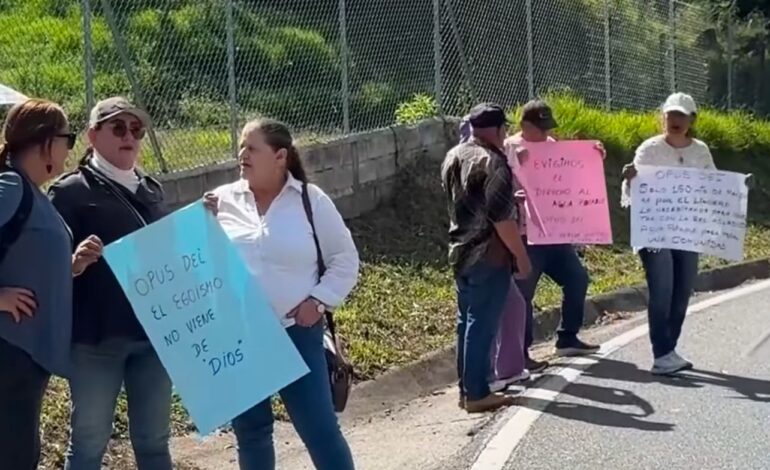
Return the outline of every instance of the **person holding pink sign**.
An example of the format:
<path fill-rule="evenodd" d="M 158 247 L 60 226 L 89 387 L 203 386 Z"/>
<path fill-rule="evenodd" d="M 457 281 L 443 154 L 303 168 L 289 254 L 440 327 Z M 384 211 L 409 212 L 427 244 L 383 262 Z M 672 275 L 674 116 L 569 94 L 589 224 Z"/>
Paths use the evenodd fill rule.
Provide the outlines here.
<path fill-rule="evenodd" d="M 593 354 L 599 350 L 599 346 L 586 343 L 577 337 L 584 318 L 584 306 L 589 280 L 589 276 L 578 255 L 576 248 L 569 244 L 537 245 L 525 244 L 533 267 L 529 277 L 517 281 L 526 303 L 525 353 L 527 369 L 532 372 L 538 372 L 548 367 L 548 362 L 530 359 L 528 351 L 533 342 L 533 301 L 539 280 L 544 273 L 555 281 L 562 289 L 563 295 L 561 310 L 562 318 L 557 331 L 556 351 L 559 356 L 572 356 Z M 529 156 L 525 146 L 527 142 L 554 142 L 553 131 L 557 126 L 552 110 L 546 103 L 540 100 L 534 100 L 524 104 L 520 123 L 521 131 L 505 140 L 505 147 L 509 165 L 514 173 L 519 173 L 521 163 Z M 519 201 L 522 206 L 525 199 L 525 194 L 517 194 Z"/>

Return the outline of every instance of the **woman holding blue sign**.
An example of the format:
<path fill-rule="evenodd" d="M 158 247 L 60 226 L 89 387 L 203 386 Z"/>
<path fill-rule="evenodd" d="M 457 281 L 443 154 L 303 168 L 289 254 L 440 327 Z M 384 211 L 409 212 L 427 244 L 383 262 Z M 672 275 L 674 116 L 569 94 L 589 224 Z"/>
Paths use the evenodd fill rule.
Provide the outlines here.
<path fill-rule="evenodd" d="M 242 178 L 234 183 L 222 186 L 205 196 L 206 206 L 214 212 L 223 228 L 242 254 L 249 270 L 257 277 L 280 320 L 310 370 L 308 374 L 281 390 L 280 394 L 295 428 L 308 450 L 316 468 L 320 470 L 351 470 L 354 465 L 349 447 L 340 429 L 333 405 L 324 346 L 323 318 L 325 311 L 341 304 L 356 284 L 359 266 L 358 254 L 350 233 L 331 199 L 317 186 L 309 184 L 289 130 L 281 123 L 271 120 L 249 122 L 242 131 L 239 158 Z M 274 469 L 273 420 L 270 400 L 266 400 L 233 420 L 233 426 L 238 442 L 239 463 L 242 470 Z M 320 251 L 326 270 L 320 276 L 317 249 Z"/>
<path fill-rule="evenodd" d="M 51 374 L 67 376 L 69 372 L 72 276 L 72 239 L 68 229 L 44 194 L 39 188 L 64 171 L 65 162 L 75 142 L 75 134 L 70 131 L 67 117 L 61 107 L 52 102 L 32 99 L 16 105 L 8 113 L 3 132 L 4 140 L 0 146 L 0 467 L 17 470 L 35 470 L 38 466 L 40 448 L 39 425 L 43 397 Z"/>
<path fill-rule="evenodd" d="M 136 168 L 142 140 L 150 123 L 149 115 L 119 96 L 98 102 L 91 112 L 88 131 L 89 149 L 77 168 L 57 181 L 49 191 L 52 202 L 71 228 L 76 241 L 87 244 L 74 255 L 81 260 L 76 268 L 78 276 L 74 283 L 72 356 L 73 366 L 69 381 L 72 398 L 71 437 L 65 464 L 65 470 L 98 470 L 111 436 L 117 398 L 123 386 L 127 395 L 130 437 L 138 469 L 143 470 L 172 470 L 172 464 L 169 450 L 171 395 L 171 382 L 122 289 L 108 265 L 101 257 L 102 247 L 168 215 L 160 183 Z"/>

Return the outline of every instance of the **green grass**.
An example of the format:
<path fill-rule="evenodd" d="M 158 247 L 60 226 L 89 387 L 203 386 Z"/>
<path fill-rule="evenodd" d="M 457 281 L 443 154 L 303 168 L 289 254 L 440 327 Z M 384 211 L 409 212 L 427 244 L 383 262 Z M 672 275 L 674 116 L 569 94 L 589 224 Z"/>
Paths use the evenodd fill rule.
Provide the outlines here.
<path fill-rule="evenodd" d="M 362 257 L 362 271 L 360 281 L 348 303 L 337 314 L 339 326 L 349 345 L 349 352 L 359 380 L 368 379 L 452 342 L 454 333 L 455 297 L 452 279 L 445 261 L 447 221 L 437 162 L 422 161 L 401 175 L 398 194 L 391 203 L 349 223 Z M 580 100 L 567 96 L 556 96 L 550 98 L 561 125 L 561 138 L 602 139 L 609 153 L 605 164 L 615 241 L 615 246 L 589 248 L 584 257 L 591 277 L 590 294 L 597 294 L 611 291 L 620 287 L 643 283 L 643 271 L 640 263 L 628 247 L 628 214 L 618 207 L 621 166 L 632 159 L 634 147 L 659 130 L 657 114 L 610 113 L 585 106 Z M 698 135 L 711 145 L 718 168 L 755 173 L 757 183 L 749 197 L 749 218 L 751 223 L 746 240 L 747 259 L 770 257 L 770 202 L 765 183 L 770 180 L 770 124 L 739 113 L 721 113 L 705 110 L 697 124 Z M 44 409 L 43 439 L 46 462 L 52 467 L 59 467 L 67 438 L 68 399 L 64 383 L 53 381 Z M 535 301 L 539 309 L 554 306 L 560 302 L 560 293 L 553 283 L 544 278 Z M 191 429 L 186 413 L 177 401 L 173 414 L 174 432 L 181 435 Z M 117 438 L 126 438 L 125 403 L 121 398 L 115 432 Z M 702 269 L 725 265 L 723 261 L 706 257 L 701 262 Z M 209 142 L 205 137 L 190 137 L 189 143 Z"/>

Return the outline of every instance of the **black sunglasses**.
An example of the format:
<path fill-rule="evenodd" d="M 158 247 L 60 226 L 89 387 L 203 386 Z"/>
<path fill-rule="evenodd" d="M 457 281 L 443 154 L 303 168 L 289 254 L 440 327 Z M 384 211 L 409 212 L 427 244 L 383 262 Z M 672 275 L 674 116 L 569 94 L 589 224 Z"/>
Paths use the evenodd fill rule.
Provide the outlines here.
<path fill-rule="evenodd" d="M 68 139 L 67 140 L 67 147 L 70 151 L 74 148 L 76 141 L 77 137 L 76 133 L 72 132 L 68 133 L 64 133 L 58 134 L 55 136 L 60 137 Z"/>
<path fill-rule="evenodd" d="M 122 138 L 130 131 L 135 140 L 139 141 L 143 139 L 146 133 L 146 129 L 144 127 L 136 128 L 131 128 L 130 130 L 122 120 L 111 121 L 112 132 L 115 137 Z"/>

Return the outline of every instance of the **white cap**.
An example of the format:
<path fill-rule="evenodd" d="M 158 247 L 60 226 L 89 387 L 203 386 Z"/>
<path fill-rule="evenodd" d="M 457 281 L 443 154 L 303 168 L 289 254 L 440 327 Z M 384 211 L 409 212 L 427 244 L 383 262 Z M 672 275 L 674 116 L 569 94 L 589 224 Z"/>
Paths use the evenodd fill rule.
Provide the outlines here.
<path fill-rule="evenodd" d="M 662 107 L 662 111 L 665 113 L 672 112 L 680 112 L 687 115 L 692 115 L 696 114 L 697 110 L 696 104 L 691 95 L 679 92 L 670 95 L 666 100 Z"/>

